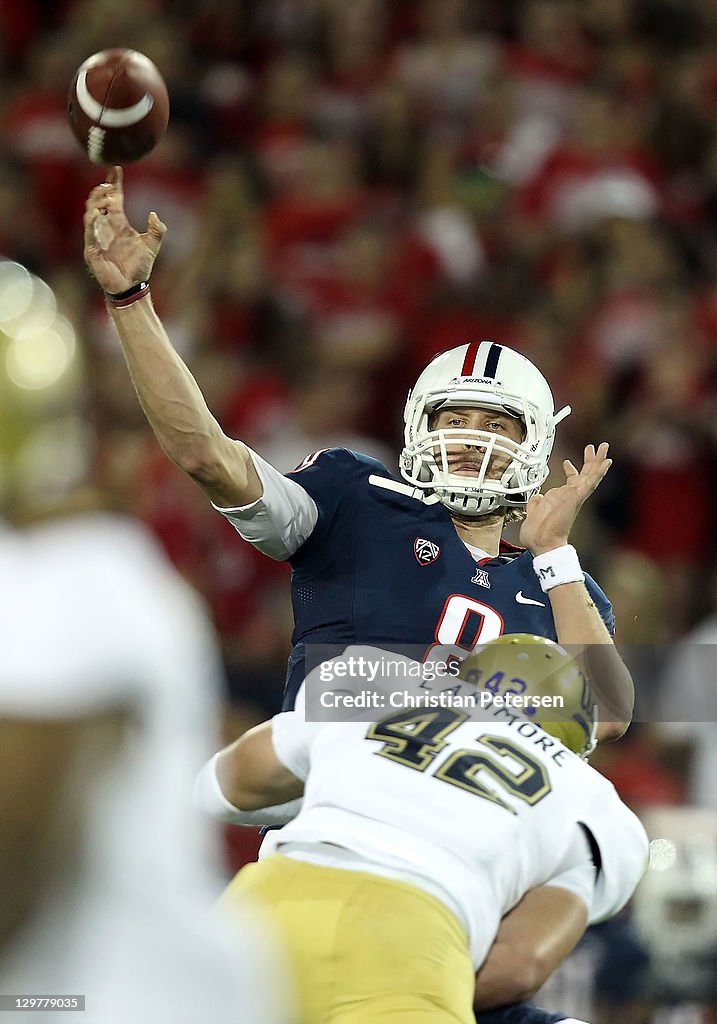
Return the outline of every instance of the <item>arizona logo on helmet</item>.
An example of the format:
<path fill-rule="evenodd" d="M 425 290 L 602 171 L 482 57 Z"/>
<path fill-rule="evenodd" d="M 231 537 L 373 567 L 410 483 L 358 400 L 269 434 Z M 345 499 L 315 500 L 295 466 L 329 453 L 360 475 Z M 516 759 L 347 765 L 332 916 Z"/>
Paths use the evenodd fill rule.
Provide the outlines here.
<path fill-rule="evenodd" d="M 440 556 L 440 547 L 433 542 L 423 538 L 416 538 L 414 545 L 414 553 L 416 558 L 421 565 L 427 565 L 435 561 Z"/>

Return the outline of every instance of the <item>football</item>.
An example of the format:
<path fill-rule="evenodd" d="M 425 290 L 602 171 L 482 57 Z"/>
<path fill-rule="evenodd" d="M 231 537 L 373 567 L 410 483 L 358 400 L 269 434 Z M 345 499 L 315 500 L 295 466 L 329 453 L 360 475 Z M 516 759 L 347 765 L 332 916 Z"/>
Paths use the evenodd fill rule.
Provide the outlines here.
<path fill-rule="evenodd" d="M 96 53 L 85 60 L 77 70 L 70 86 L 68 97 L 68 120 L 73 133 L 92 163 L 122 164 L 138 160 L 152 150 L 165 131 L 169 117 L 169 98 L 165 83 L 155 64 L 144 54 L 131 49 L 115 48 Z"/>

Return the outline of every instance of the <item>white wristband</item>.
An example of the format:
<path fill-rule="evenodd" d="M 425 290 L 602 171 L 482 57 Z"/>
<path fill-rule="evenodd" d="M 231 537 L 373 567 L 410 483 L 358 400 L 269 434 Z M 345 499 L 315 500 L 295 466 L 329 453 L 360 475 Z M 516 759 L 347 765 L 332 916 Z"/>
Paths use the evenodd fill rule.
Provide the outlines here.
<path fill-rule="evenodd" d="M 568 544 L 536 556 L 533 560 L 533 567 L 544 593 L 555 587 L 572 582 L 584 582 L 584 576 L 576 550 L 572 545 Z"/>
<path fill-rule="evenodd" d="M 193 793 L 193 800 L 195 807 L 217 820 L 226 824 L 254 826 L 258 827 L 283 825 L 295 818 L 301 809 L 302 798 L 254 811 L 245 811 L 237 808 L 227 800 L 222 791 L 216 773 L 217 763 L 222 751 L 214 755 L 201 769 L 195 782 Z"/>
<path fill-rule="evenodd" d="M 217 820 L 229 823 L 236 823 L 237 815 L 241 812 L 227 800 L 222 791 L 216 773 L 216 767 L 221 751 L 214 755 L 201 769 L 195 782 L 193 793 L 193 799 L 195 806 Z"/>

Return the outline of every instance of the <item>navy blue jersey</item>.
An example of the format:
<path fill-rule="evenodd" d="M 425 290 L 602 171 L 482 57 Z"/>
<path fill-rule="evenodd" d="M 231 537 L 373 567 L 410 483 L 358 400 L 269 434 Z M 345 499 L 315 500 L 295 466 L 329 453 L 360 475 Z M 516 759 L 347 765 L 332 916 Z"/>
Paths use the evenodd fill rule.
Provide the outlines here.
<path fill-rule="evenodd" d="M 559 1024 L 567 1019 L 563 1013 L 554 1013 L 542 1009 L 529 1002 L 523 1002 L 498 1009 L 489 1011 L 482 1011 L 475 1016 L 479 1024 Z"/>
<path fill-rule="evenodd" d="M 284 706 L 291 709 L 304 676 L 304 649 L 307 644 L 333 645 L 339 651 L 351 644 L 372 645 L 392 649 L 414 644 L 428 649 L 433 645 L 457 645 L 467 651 L 504 633 L 529 633 L 558 640 L 548 598 L 540 588 L 529 551 L 502 544 L 500 555 L 477 563 L 458 535 L 448 510 L 439 503 L 428 505 L 406 493 L 397 493 L 371 482 L 371 477 L 396 480 L 377 460 L 345 449 L 329 449 L 308 457 L 289 477 L 299 483 L 317 503 L 319 519 L 311 535 L 291 558 L 295 627 Z M 592 579 L 586 576 L 586 585 L 610 633 L 614 630 L 610 602 Z"/>

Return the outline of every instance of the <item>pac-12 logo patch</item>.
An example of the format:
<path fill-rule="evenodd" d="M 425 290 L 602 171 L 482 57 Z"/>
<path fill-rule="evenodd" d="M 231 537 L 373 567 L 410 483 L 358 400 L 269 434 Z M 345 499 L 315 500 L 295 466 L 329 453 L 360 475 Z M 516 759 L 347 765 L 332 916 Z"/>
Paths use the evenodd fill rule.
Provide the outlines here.
<path fill-rule="evenodd" d="M 435 561 L 440 555 L 440 546 L 424 538 L 417 538 L 414 542 L 414 553 L 417 560 L 421 565 L 428 565 Z"/>

